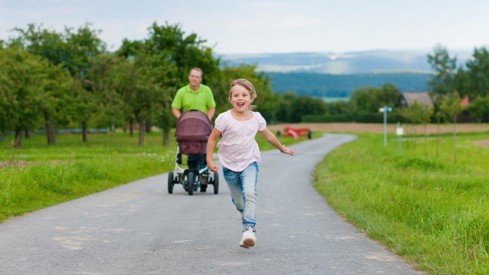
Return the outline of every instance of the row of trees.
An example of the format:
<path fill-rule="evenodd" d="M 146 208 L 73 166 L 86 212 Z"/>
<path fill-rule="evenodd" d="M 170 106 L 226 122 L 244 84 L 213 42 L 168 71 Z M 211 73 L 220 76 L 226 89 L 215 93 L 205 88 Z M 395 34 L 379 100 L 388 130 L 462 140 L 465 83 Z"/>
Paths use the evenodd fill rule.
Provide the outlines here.
<path fill-rule="evenodd" d="M 467 98 L 470 103 L 467 110 L 471 117 L 479 121 L 489 122 L 489 52 L 487 48 L 475 48 L 471 59 L 466 62 L 466 64 L 458 65 L 456 57 L 452 57 L 444 46 L 439 45 L 434 48 L 433 54 L 428 55 L 428 61 L 436 73 L 429 83 L 431 90 L 431 95 L 437 106 L 444 96 Z"/>
<path fill-rule="evenodd" d="M 306 117 L 330 116 L 338 120 L 360 121 L 362 117 L 371 122 L 378 122 L 378 108 L 385 105 L 396 106 L 401 94 L 398 88 L 388 83 L 380 87 L 360 87 L 353 93 L 349 101 L 326 103 L 320 99 L 307 96 L 298 96 L 292 91 L 281 94 L 273 93 L 268 76 L 262 72 L 256 72 L 256 65 L 225 66 L 195 33 L 185 34 L 179 25 L 160 25 L 153 23 L 148 29 L 148 37 L 142 40 L 123 40 L 120 47 L 114 52 L 107 52 L 105 43 L 99 38 L 100 31 L 91 29 L 89 24 L 77 29 L 67 28 L 62 32 L 56 32 L 31 23 L 26 29 L 18 28 L 14 29 L 15 36 L 7 41 L 0 41 L 0 136 L 7 131 L 15 131 L 14 147 L 20 147 L 22 134 L 34 129 L 45 129 L 48 144 L 56 144 L 56 128 L 81 128 L 82 141 L 86 142 L 89 128 L 108 128 L 112 129 L 129 126 L 129 134 L 133 133 L 133 125 L 139 125 L 139 144 L 143 146 L 145 131 L 155 125 L 163 130 L 162 143 L 168 143 L 170 130 L 175 121 L 171 113 L 170 104 L 178 88 L 188 83 L 187 76 L 190 68 L 198 66 L 204 70 L 204 83 L 211 87 L 215 95 L 218 113 L 228 109 L 228 92 L 230 79 L 247 78 L 255 84 L 259 95 L 254 104 L 269 122 L 301 122 Z M 422 106 L 415 105 L 398 113 L 407 122 L 420 123 L 420 117 L 435 121 L 456 118 L 460 112 L 457 108 L 460 97 L 466 95 L 471 98 L 470 115 L 482 121 L 489 121 L 489 54 L 485 48 L 475 49 L 473 60 L 469 60 L 465 67 L 456 68 L 456 60 L 448 55 L 447 50 L 439 46 L 427 57 L 435 72 L 430 84 L 436 110 L 424 110 Z"/>
<path fill-rule="evenodd" d="M 370 122 L 379 121 L 380 114 L 378 112 L 379 107 L 387 105 L 395 107 L 390 117 L 396 121 L 420 124 L 432 122 L 457 122 L 460 118 L 472 122 L 489 122 L 489 50 L 483 47 L 474 49 L 473 57 L 463 65 L 457 66 L 456 57 L 451 57 L 445 47 L 436 45 L 432 54 L 427 55 L 427 60 L 433 68 L 434 74 L 427 83 L 430 88 L 429 94 L 434 104 L 433 108 L 420 104 L 414 104 L 406 108 L 399 108 L 401 93 L 395 86 L 388 84 L 378 87 L 362 87 L 355 90 L 348 101 L 327 104 L 326 113 L 320 116 L 305 116 L 309 121 L 347 121 Z M 460 104 L 464 98 L 469 106 Z"/>
<path fill-rule="evenodd" d="M 220 59 L 215 57 L 211 48 L 204 46 L 205 40 L 200 39 L 195 33 L 186 36 L 179 25 L 158 25 L 154 23 L 148 29 L 148 37 L 143 40 L 123 40 L 120 48 L 113 52 L 108 52 L 104 42 L 98 38 L 100 31 L 91 29 L 89 25 L 76 29 L 67 28 L 61 33 L 53 31 L 31 24 L 25 29 L 18 28 L 14 30 L 17 36 L 7 41 L 0 41 L 0 133 L 13 130 L 15 134 L 14 146 L 19 148 L 24 131 L 35 129 L 46 129 L 48 144 L 56 144 L 56 128 L 67 127 L 81 128 L 82 140 L 86 142 L 89 128 L 105 127 L 113 129 L 129 125 L 129 131 L 132 135 L 132 125 L 139 125 L 139 144 L 143 146 L 145 130 L 155 126 L 163 128 L 163 142 L 168 143 L 170 130 L 175 122 L 171 112 L 171 102 L 178 88 L 188 83 L 187 74 L 192 67 L 201 67 L 204 72 L 204 82 L 212 87 L 217 103 L 217 112 L 230 108 L 227 101 L 230 80 L 237 78 L 246 78 L 253 82 L 259 92 L 259 96 L 256 102 L 260 111 L 269 119 L 274 120 L 282 98 L 278 95 L 272 94 L 268 79 L 264 74 L 256 72 L 254 64 L 222 68 Z"/>

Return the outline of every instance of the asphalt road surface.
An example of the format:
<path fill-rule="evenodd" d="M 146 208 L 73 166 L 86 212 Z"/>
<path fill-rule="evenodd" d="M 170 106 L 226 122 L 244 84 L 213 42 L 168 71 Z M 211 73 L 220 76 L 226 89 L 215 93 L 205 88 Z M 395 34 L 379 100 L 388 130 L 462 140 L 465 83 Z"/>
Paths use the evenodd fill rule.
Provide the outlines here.
<path fill-rule="evenodd" d="M 251 249 L 240 248 L 241 228 L 239 215 L 231 203 L 228 189 L 221 175 L 219 195 L 214 195 L 210 185 L 207 193 L 196 192 L 190 197 L 178 183 L 173 194 L 167 194 L 167 174 L 148 178 L 9 220 L 0 225 L 0 274 L 242 274 L 419 274 L 405 262 L 346 222 L 333 211 L 311 185 L 312 173 L 315 166 L 328 152 L 344 143 L 353 141 L 354 135 L 331 135 L 292 146 L 297 154 L 293 157 L 275 151 L 263 152 L 259 175 L 257 213 L 257 245 Z"/>

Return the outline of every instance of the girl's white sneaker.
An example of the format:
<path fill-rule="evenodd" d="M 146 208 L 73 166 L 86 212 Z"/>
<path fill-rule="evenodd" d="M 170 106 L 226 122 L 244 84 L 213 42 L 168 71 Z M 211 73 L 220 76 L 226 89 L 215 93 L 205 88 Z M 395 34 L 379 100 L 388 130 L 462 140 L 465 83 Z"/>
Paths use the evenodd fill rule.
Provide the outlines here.
<path fill-rule="evenodd" d="M 246 231 L 243 232 L 242 238 L 240 244 L 241 247 L 248 248 L 252 247 L 255 245 L 256 241 L 255 233 L 251 227 L 248 227 Z"/>

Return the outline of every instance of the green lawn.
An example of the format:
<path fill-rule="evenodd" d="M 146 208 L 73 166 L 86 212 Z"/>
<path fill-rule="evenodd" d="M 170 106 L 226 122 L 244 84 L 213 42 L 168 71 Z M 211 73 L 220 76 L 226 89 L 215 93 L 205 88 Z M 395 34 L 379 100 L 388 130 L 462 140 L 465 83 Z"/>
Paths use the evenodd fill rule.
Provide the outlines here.
<path fill-rule="evenodd" d="M 475 146 L 474 141 L 489 138 L 489 133 L 457 134 L 456 153 L 452 135 L 404 137 L 400 154 L 396 137 L 389 135 L 388 146 L 384 147 L 382 134 L 358 134 L 358 139 L 333 151 L 316 167 L 314 185 L 334 209 L 350 222 L 403 257 L 417 268 L 430 274 L 489 274 L 489 148 Z M 161 133 L 155 132 L 147 135 L 145 146 L 137 146 L 137 134 L 131 137 L 123 133 L 89 135 L 89 142 L 83 145 L 80 135 L 58 135 L 58 145 L 46 146 L 45 137 L 41 135 L 25 140 L 21 149 L 11 149 L 9 136 L 0 142 L 0 162 L 3 166 L 0 170 L 0 222 L 12 217 L 146 177 L 163 173 L 173 169 L 176 144 L 173 137 L 170 145 L 163 147 Z M 288 145 L 306 140 L 306 138 L 295 139 L 280 137 L 281 141 Z M 258 141 L 262 150 L 274 149 L 258 135 Z"/>
<path fill-rule="evenodd" d="M 383 135 L 375 134 L 360 134 L 358 140 L 345 145 L 329 154 L 325 158 L 317 167 L 314 185 L 335 210 L 374 239 L 378 240 L 413 264 L 420 270 L 433 274 L 489 274 L 489 148 L 475 146 L 474 141 L 489 138 L 488 132 L 476 134 L 458 134 L 456 140 L 457 146 L 454 152 L 454 138 L 450 135 L 435 137 L 413 137 L 404 140 L 399 154 L 397 139 L 392 135 L 386 148 L 383 143 Z"/>

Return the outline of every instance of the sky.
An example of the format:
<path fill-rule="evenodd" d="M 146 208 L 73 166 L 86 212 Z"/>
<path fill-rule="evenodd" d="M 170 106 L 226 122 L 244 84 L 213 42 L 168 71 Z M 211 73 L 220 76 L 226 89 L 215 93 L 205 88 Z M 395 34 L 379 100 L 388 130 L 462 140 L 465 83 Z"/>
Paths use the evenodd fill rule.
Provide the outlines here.
<path fill-rule="evenodd" d="M 124 38 L 131 40 L 142 40 L 148 37 L 148 27 L 155 23 L 159 25 L 179 25 L 186 35 L 194 33 L 200 38 L 206 40 L 205 46 L 211 47 L 215 53 L 224 54 L 289 53 L 294 52 L 317 52 L 336 53 L 385 49 L 390 50 L 404 50 L 409 49 L 432 50 L 437 44 L 452 50 L 481 48 L 489 46 L 489 0 L 291 0 L 123 0 L 0 0 L 0 40 L 7 40 L 16 34 L 10 30 L 17 27 L 25 29 L 29 23 L 42 24 L 43 28 L 61 32 L 67 27 L 76 29 L 88 23 L 91 29 L 101 30 L 100 37 L 107 45 L 109 50 L 116 50 Z"/>

